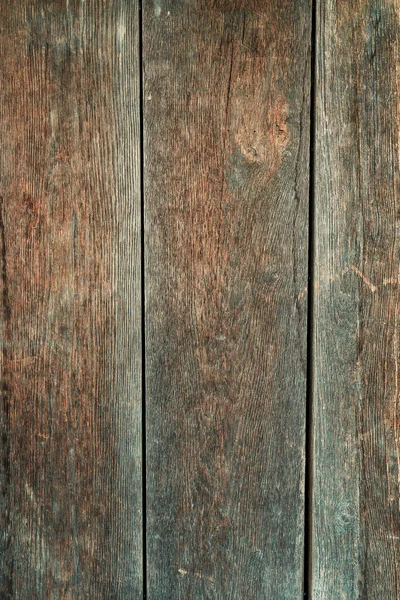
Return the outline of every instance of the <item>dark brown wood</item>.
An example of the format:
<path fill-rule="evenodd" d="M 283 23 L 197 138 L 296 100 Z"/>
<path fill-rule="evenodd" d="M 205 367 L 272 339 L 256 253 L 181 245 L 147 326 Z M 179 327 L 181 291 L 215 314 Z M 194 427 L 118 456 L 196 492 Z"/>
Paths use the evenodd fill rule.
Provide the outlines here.
<path fill-rule="evenodd" d="M 140 175 L 138 2 L 128 0 L 73 0 L 43 1 L 15 0 L 0 7 L 0 160 L 1 342 L 2 394 L 0 590 L 0 598 L 31 599 L 122 599 L 142 597 L 141 459 L 140 242 Z"/>
<path fill-rule="evenodd" d="M 372 598 L 396 599 L 400 597 L 400 504 L 399 293 L 400 253 L 399 230 L 400 205 L 399 190 L 399 2 L 389 0 L 373 1 L 317 0 L 317 42 L 315 184 L 315 289 L 313 473 L 312 599 L 317 600 Z"/>
<path fill-rule="evenodd" d="M 144 118 L 146 347 L 148 563 L 148 595 L 149 599 L 293 599 L 302 597 L 303 575 L 304 444 L 306 391 L 306 357 L 310 54 L 311 4 L 301 0 L 144 1 Z"/>

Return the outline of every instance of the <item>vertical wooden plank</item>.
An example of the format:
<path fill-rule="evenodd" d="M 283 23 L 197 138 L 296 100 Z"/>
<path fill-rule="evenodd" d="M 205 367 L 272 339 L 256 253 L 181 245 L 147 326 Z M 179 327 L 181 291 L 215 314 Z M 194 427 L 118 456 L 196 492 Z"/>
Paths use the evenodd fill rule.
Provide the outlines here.
<path fill-rule="evenodd" d="M 31 599 L 142 598 L 141 453 L 140 208 L 140 160 L 138 3 L 126 0 L 59 0 L 54 2 L 19 0 L 1 6 L 0 127 L 1 151 L 0 163 L 1 337 L 2 400 L 0 598 Z"/>
<path fill-rule="evenodd" d="M 399 1 L 395 0 L 358 0 L 350 3 L 343 0 L 318 0 L 317 29 L 315 206 L 316 210 L 315 246 L 314 425 L 314 492 L 312 598 L 316 600 L 370 598 L 396 599 L 400 597 L 400 529 L 399 332 L 400 203 L 399 194 Z"/>
<path fill-rule="evenodd" d="M 306 377 L 306 342 L 310 53 L 311 10 L 309 0 L 221 0 L 145 0 L 143 38 L 144 82 L 144 142 L 146 341 L 148 565 L 148 596 L 151 600 L 173 598 L 292 599 L 302 597 L 303 563 L 304 453 Z"/>

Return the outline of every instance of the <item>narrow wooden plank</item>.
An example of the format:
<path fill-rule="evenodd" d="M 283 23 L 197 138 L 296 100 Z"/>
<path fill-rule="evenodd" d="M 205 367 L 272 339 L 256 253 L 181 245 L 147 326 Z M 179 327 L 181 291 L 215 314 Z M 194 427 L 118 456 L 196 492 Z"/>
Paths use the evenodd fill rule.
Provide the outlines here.
<path fill-rule="evenodd" d="M 317 0 L 316 159 L 315 177 L 316 185 L 314 389 L 314 491 L 312 594 L 313 600 L 371 598 L 396 599 L 400 597 L 400 492 L 399 303 L 400 259 L 399 224 L 400 208 L 399 185 L 399 19 L 400 3 L 396 0 L 356 0 L 350 3 L 343 0 Z"/>
<path fill-rule="evenodd" d="M 248 0 L 210 1 L 145 0 L 143 38 L 144 82 L 146 355 L 148 558 L 148 596 L 151 600 L 172 598 L 293 599 L 302 597 L 303 557 L 304 459 L 306 360 L 309 112 L 311 7 L 309 0 Z"/>
<path fill-rule="evenodd" d="M 16 0 L 0 8 L 0 129 L 1 151 L 0 165 L 1 335 L 2 403 L 0 587 L 0 598 L 31 599 L 121 599 L 142 597 L 141 498 L 140 183 L 138 2 L 129 0 L 59 0 L 55 2 Z"/>

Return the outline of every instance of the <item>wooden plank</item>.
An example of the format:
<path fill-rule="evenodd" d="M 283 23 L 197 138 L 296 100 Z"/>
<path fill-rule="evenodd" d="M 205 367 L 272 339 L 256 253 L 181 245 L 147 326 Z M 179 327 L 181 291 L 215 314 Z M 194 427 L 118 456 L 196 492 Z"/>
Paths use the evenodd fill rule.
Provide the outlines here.
<path fill-rule="evenodd" d="M 138 3 L 126 0 L 59 0 L 54 2 L 17 0 L 1 6 L 0 129 L 1 151 L 0 165 L 1 335 L 2 403 L 0 587 L 0 598 L 114 599 L 142 598 L 141 467 L 140 194 L 140 160 Z"/>
<path fill-rule="evenodd" d="M 303 573 L 304 445 L 306 381 L 306 362 L 309 112 L 311 3 L 306 0 L 250 0 L 208 1 L 145 0 L 143 20 L 146 345 L 148 598 L 292 599 L 302 597 Z"/>
<path fill-rule="evenodd" d="M 400 597 L 400 493 L 399 304 L 400 259 L 399 224 L 400 207 L 399 188 L 399 2 L 390 0 L 373 1 L 317 0 L 317 34 L 315 188 L 315 266 L 314 411 L 312 596 L 313 600 L 369 598 L 396 599 Z"/>

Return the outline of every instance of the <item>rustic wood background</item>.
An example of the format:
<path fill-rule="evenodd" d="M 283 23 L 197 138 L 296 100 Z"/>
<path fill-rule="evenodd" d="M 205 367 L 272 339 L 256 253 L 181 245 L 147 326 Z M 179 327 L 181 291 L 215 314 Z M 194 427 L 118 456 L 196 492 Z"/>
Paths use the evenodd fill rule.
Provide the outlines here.
<path fill-rule="evenodd" d="M 0 600 L 302 600 L 400 600 L 400 211 L 399 146 L 400 92 L 400 0 L 58 0 L 3 0 L 0 4 Z"/>

